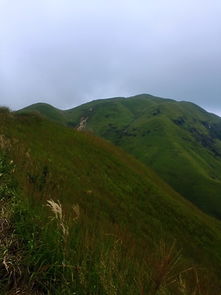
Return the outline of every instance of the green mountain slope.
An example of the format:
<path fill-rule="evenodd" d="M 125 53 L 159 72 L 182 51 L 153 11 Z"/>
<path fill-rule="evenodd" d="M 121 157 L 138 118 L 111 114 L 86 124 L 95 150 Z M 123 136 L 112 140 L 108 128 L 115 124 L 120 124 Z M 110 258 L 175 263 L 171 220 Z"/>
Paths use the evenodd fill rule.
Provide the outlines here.
<path fill-rule="evenodd" d="M 153 277 L 154 287 L 150 287 L 150 270 L 153 266 L 150 262 L 151 252 L 165 241 L 170 243 L 176 240 L 176 247 L 181 250 L 182 264 L 191 266 L 189 270 L 199 269 L 203 269 L 202 285 L 209 289 L 210 295 L 220 291 L 221 251 L 221 223 L 203 213 L 174 191 L 148 168 L 121 150 L 99 138 L 53 123 L 35 115 L 19 114 L 10 114 L 3 112 L 0 116 L 0 148 L 15 164 L 14 176 L 18 185 L 20 204 L 28 203 L 19 207 L 25 208 L 15 214 L 13 221 L 18 224 L 13 235 L 21 237 L 26 258 L 22 263 L 22 268 L 27 266 L 28 280 L 33 288 L 40 288 L 45 295 L 47 290 L 52 290 L 50 294 L 61 294 L 60 284 L 65 285 L 65 295 L 78 290 L 77 294 L 144 294 L 165 294 L 159 287 L 161 283 L 165 288 L 169 285 L 167 294 L 185 294 L 177 291 L 168 292 L 176 282 L 184 283 L 183 278 L 187 271 L 185 266 L 181 272 L 176 269 L 178 256 L 171 257 L 174 247 L 169 248 L 167 253 L 164 246 L 154 259 L 158 259 L 155 267 L 156 273 Z M 47 224 L 49 212 L 46 203 L 48 199 L 59 200 L 67 216 L 71 216 L 74 203 L 80 206 L 80 217 L 79 224 L 76 223 L 76 217 L 68 219 L 73 225 L 74 229 L 66 234 L 63 218 L 57 216 L 64 238 L 60 237 L 56 231 L 55 217 Z M 106 241 L 107 238 L 115 241 L 108 255 L 104 251 L 110 243 Z M 116 246 L 119 242 L 125 245 L 121 254 L 116 254 Z M 195 281 L 194 277 L 188 281 L 188 287 Z M 61 249 L 57 252 L 57 243 L 61 243 Z M 83 242 L 79 242 L 81 235 L 85 236 Z M 137 268 L 138 279 L 134 274 Z M 170 276 L 174 281 L 168 281 Z"/>
<path fill-rule="evenodd" d="M 117 98 L 94 101 L 70 110 L 62 111 L 67 125 L 91 131 L 128 151 L 153 169 L 178 192 L 194 203 L 206 212 L 220 218 L 221 216 L 221 199 L 220 195 L 221 187 L 221 118 L 207 112 L 193 103 L 187 102 L 179 102 L 168 99 L 163 99 L 147 95 L 140 95 L 135 97 L 125 98 Z"/>
<path fill-rule="evenodd" d="M 65 118 L 63 111 L 56 108 L 48 104 L 44 103 L 38 103 L 31 105 L 23 109 L 22 108 L 22 113 L 34 112 L 34 113 L 43 115 L 44 116 L 56 122 L 63 124 L 65 124 L 66 121 Z"/>

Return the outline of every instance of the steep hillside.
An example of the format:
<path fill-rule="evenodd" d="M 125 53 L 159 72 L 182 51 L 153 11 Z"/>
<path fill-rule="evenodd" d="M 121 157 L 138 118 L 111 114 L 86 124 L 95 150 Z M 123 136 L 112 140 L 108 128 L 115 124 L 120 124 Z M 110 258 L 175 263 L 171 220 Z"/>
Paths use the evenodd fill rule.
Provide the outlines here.
<path fill-rule="evenodd" d="M 128 151 L 153 169 L 178 192 L 194 203 L 206 212 L 220 218 L 221 216 L 221 199 L 220 195 L 221 187 L 221 118 L 207 112 L 195 104 L 188 102 L 179 102 L 168 99 L 163 99 L 147 95 L 140 95 L 135 97 L 125 98 L 117 98 L 93 101 L 73 109 L 69 110 L 63 112 L 67 125 L 91 131 Z"/>
<path fill-rule="evenodd" d="M 209 294 L 220 293 L 221 251 L 221 223 L 203 213 L 175 192 L 165 183 L 157 177 L 155 173 L 126 153 L 101 139 L 54 123 L 35 115 L 7 113 L 4 109 L 0 115 L 1 178 L 5 174 L 6 184 L 1 179 L 1 201 L 7 203 L 10 195 L 14 195 L 13 202 L 12 226 L 14 226 L 13 237 L 18 239 L 13 248 L 9 248 L 8 253 L 19 253 L 18 268 L 15 277 L 20 276 L 16 283 L 29 282 L 30 287 L 45 294 L 83 294 L 166 294 L 184 294 L 188 288 L 190 294 L 203 294 L 200 288 L 208 289 Z M 12 170 L 14 180 L 9 184 L 7 170 L 4 166 L 4 157 L 8 158 L 9 165 L 16 164 Z M 1 272 L 6 267 L 14 274 L 16 267 L 10 268 L 11 263 L 7 255 L 2 258 Z M 54 212 L 55 218 L 47 219 Z M 50 215 L 49 207 L 53 206 L 53 211 Z M 156 255 L 152 255 L 154 249 L 158 249 Z M 9 273 L 5 280 L 13 278 Z M 14 184 L 18 187 L 16 191 L 12 189 Z M 21 250 L 16 250 L 21 243 Z M 23 268 L 26 275 L 21 275 Z M 189 272 L 194 275 L 188 278 Z M 48 199 L 51 203 L 46 206 Z"/>

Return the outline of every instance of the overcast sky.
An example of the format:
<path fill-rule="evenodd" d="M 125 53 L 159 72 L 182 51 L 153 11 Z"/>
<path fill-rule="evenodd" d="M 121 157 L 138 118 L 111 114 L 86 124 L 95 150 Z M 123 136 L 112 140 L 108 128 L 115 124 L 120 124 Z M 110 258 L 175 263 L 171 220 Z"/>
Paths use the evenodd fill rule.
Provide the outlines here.
<path fill-rule="evenodd" d="M 221 117 L 221 0 L 84 0 L 0 0 L 0 104 L 9 106 L 13 109 L 17 109 L 35 102 L 44 101 L 60 108 L 70 108 L 93 99 L 117 96 L 127 96 L 144 93 L 181 100 L 186 100 L 194 102 L 210 111 L 217 112 Z"/>

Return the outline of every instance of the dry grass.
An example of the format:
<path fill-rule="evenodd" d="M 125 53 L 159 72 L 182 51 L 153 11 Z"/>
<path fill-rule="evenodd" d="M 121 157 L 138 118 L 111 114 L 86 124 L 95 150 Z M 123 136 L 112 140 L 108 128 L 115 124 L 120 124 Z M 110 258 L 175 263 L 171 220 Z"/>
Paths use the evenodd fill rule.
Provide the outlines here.
<path fill-rule="evenodd" d="M 63 210 L 63 209 L 59 200 L 56 203 L 54 200 L 50 199 L 51 200 L 47 200 L 47 205 L 50 209 L 51 211 L 54 215 L 58 225 L 60 228 L 64 238 L 65 240 L 69 234 L 69 227 L 66 222 L 65 220 L 65 216 Z M 80 208 L 78 204 L 74 204 L 72 208 L 73 208 L 73 221 L 75 221 L 75 222 L 79 219 L 80 213 Z"/>
<path fill-rule="evenodd" d="M 57 201 L 57 203 L 53 200 L 52 199 L 47 201 L 47 205 L 51 210 L 55 216 L 56 219 L 60 221 L 64 220 L 63 219 L 63 216 L 62 209 L 61 205 L 59 201 Z"/>
<path fill-rule="evenodd" d="M 165 288 L 167 288 L 175 284 L 177 284 L 180 274 L 189 270 L 188 268 L 186 269 L 180 268 L 180 264 L 181 260 L 182 257 L 181 252 L 176 249 L 176 244 L 175 240 L 169 247 L 164 241 L 160 241 L 159 247 L 155 255 L 154 262 L 152 262 L 152 285 L 151 289 L 152 295 L 158 294 L 159 291 Z"/>
<path fill-rule="evenodd" d="M 8 201 L 1 201 L 0 222 L 0 257 L 1 261 L 0 270 L 1 281 L 3 282 L 11 288 L 17 289 L 20 283 L 22 276 L 22 263 L 21 246 L 14 233 L 13 226 L 11 223 L 11 216 L 12 212 L 11 207 L 11 203 Z"/>
<path fill-rule="evenodd" d="M 59 226 L 63 235 L 64 239 L 66 239 L 69 234 L 69 230 L 68 225 L 65 224 L 65 220 L 62 207 L 59 201 L 55 202 L 56 201 L 52 200 L 53 199 L 47 201 L 47 205 L 51 210 L 51 211 L 54 215 L 57 222 L 58 228 Z"/>
<path fill-rule="evenodd" d="M 180 291 L 182 295 L 209 295 L 208 290 L 205 289 L 202 285 L 201 278 L 200 280 L 199 274 L 196 268 L 195 267 L 191 267 L 186 271 L 179 274 L 178 288 Z M 193 286 L 191 288 L 189 283 L 190 281 L 190 277 L 192 277 L 191 280 L 193 282 Z M 187 280 L 186 274 L 188 274 L 189 278 Z"/>
<path fill-rule="evenodd" d="M 73 209 L 73 220 L 76 221 L 79 219 L 80 215 L 80 206 L 77 204 L 72 207 Z"/>
<path fill-rule="evenodd" d="M 119 249 L 121 246 L 122 241 L 118 240 L 116 240 L 113 246 L 110 251 L 106 251 L 103 253 L 101 253 L 99 267 L 98 266 L 98 271 L 101 283 L 107 295 L 117 295 L 118 291 L 116 284 L 116 276 L 120 277 L 120 273 L 118 271 L 118 265 L 120 261 L 120 254 Z"/>

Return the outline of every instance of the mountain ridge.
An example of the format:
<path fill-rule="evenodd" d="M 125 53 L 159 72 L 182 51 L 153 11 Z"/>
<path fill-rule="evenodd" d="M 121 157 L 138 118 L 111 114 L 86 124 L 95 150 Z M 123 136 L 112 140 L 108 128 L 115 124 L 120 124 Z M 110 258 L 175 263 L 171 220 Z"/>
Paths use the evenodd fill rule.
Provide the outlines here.
<path fill-rule="evenodd" d="M 164 98 L 157 96 L 145 93 L 141 94 L 129 96 L 111 97 L 102 98 L 98 99 L 94 99 L 76 106 L 64 109 L 57 107 L 56 107 L 51 104 L 41 101 L 32 104 L 24 107 L 20 109 L 16 110 L 16 112 L 24 111 L 28 111 L 32 109 L 34 110 L 38 109 L 39 106 L 45 106 L 50 107 L 57 110 L 57 111 L 66 112 L 71 111 L 77 108 L 90 103 L 106 101 L 116 99 L 123 99 L 138 98 L 144 96 L 155 99 L 159 99 L 161 100 L 174 102 L 181 103 L 185 103 L 193 105 L 199 108 L 203 111 L 205 111 L 205 112 L 215 116 L 221 118 L 219 115 L 213 112 L 209 111 L 205 109 L 199 105 L 195 103 L 194 103 L 190 100 L 180 100 L 168 98 Z"/>
<path fill-rule="evenodd" d="M 62 120 L 57 120 L 57 122 L 70 127 L 84 129 L 104 138 L 119 146 L 132 154 L 148 166 L 155 170 L 158 174 L 176 190 L 194 203 L 204 211 L 217 217 L 221 218 L 221 198 L 218 196 L 221 189 L 221 118 L 213 114 L 207 112 L 202 108 L 195 104 L 190 102 L 165 99 L 148 95 L 140 95 L 132 97 L 124 98 L 119 97 L 93 101 L 71 109 L 63 111 Z M 53 119 L 49 111 L 43 114 L 49 119 Z M 29 107 L 22 111 L 23 112 L 30 112 Z"/>

